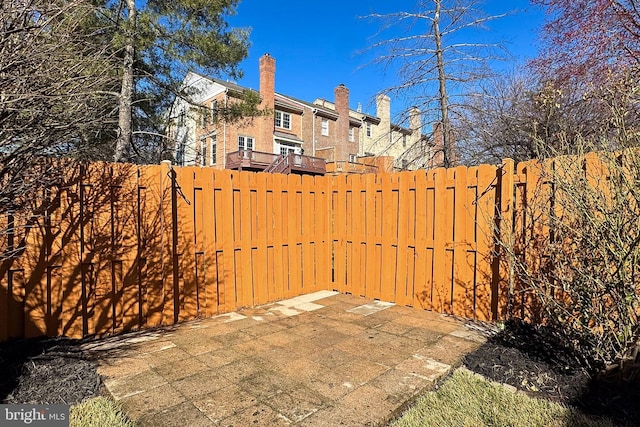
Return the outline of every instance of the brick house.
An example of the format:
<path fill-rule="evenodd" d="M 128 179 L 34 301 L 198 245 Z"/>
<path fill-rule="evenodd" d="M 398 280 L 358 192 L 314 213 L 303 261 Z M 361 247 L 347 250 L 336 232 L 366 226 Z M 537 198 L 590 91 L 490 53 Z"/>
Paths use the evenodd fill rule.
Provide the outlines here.
<path fill-rule="evenodd" d="M 190 90 L 190 103 L 178 98 L 172 108 L 172 124 L 169 135 L 174 144 L 174 162 L 179 165 L 199 165 L 220 168 L 264 170 L 282 155 L 293 154 L 298 158 L 317 163 L 320 158 L 333 165 L 347 165 L 351 168 L 359 162 L 371 164 L 384 165 L 378 158 L 382 157 L 398 159 L 394 167 L 398 167 L 404 151 L 425 138 L 421 133 L 420 116 L 417 110 L 411 122 L 412 130 L 392 124 L 390 120 L 390 99 L 383 95 L 377 98 L 377 117 L 349 108 L 349 89 L 342 83 L 335 88 L 333 102 L 322 99 L 308 102 L 275 92 L 275 59 L 266 53 L 259 60 L 259 91 L 191 72 L 185 78 L 183 85 Z M 260 97 L 260 108 L 270 114 L 229 122 L 215 119 L 219 109 L 241 100 L 248 90 Z M 386 162 L 384 169 L 391 169 L 392 162 Z"/>

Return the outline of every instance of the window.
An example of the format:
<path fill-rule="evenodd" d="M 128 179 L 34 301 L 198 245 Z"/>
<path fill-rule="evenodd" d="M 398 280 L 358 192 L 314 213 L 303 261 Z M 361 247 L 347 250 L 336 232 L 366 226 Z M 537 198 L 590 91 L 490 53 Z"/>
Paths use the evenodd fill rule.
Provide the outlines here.
<path fill-rule="evenodd" d="M 201 107 L 199 112 L 200 122 L 201 129 L 202 128 L 206 128 L 211 123 L 210 116 L 210 110 L 205 107 Z"/>
<path fill-rule="evenodd" d="M 357 156 L 354 154 L 349 154 L 349 162 L 352 163 L 356 163 L 357 159 Z"/>
<path fill-rule="evenodd" d="M 210 117 L 210 123 L 214 124 L 217 120 L 218 114 L 218 102 L 219 101 L 215 100 L 211 102 Z"/>
<path fill-rule="evenodd" d="M 300 146 L 292 143 L 280 140 L 276 140 L 274 144 L 274 153 L 278 153 L 283 156 L 285 156 L 291 153 L 300 154 L 302 150 Z"/>
<path fill-rule="evenodd" d="M 185 124 L 185 115 L 186 115 L 184 110 L 181 110 L 179 114 L 178 115 L 177 125 L 180 126 L 184 126 Z"/>
<path fill-rule="evenodd" d="M 294 146 L 286 145 L 281 143 L 280 146 L 280 154 L 284 156 L 288 155 L 290 153 L 295 153 L 295 151 L 296 151 Z"/>
<path fill-rule="evenodd" d="M 201 108 L 200 115 L 200 124 L 203 129 L 210 125 L 216 123 L 218 114 L 218 101 L 214 99 L 211 103 L 211 107 L 207 108 L 206 106 Z"/>
<path fill-rule="evenodd" d="M 183 142 L 179 142 L 177 151 L 176 156 L 176 164 L 179 166 L 183 166 L 184 164 L 185 150 L 185 143 Z"/>
<path fill-rule="evenodd" d="M 245 136 L 239 136 L 238 139 L 238 150 L 253 150 L 254 144 L 254 139 L 253 137 Z"/>
<path fill-rule="evenodd" d="M 211 148 L 210 150 L 211 154 L 210 164 L 214 166 L 217 162 L 217 136 L 213 134 L 210 138 Z"/>
<path fill-rule="evenodd" d="M 201 152 L 200 165 L 203 166 L 207 166 L 207 159 L 208 161 L 207 154 L 207 150 L 206 139 L 202 139 L 201 144 Z"/>
<path fill-rule="evenodd" d="M 330 135 L 329 134 L 329 121 L 326 119 L 322 119 L 321 124 L 321 135 L 326 136 Z"/>
<path fill-rule="evenodd" d="M 406 148 L 407 140 L 407 136 L 405 135 L 403 135 L 402 140 L 402 144 L 403 148 Z"/>
<path fill-rule="evenodd" d="M 354 142 L 355 140 L 355 131 L 354 127 L 350 127 L 349 130 L 349 140 L 350 142 Z"/>
<path fill-rule="evenodd" d="M 275 114 L 275 126 L 287 129 L 291 129 L 291 117 L 289 113 L 282 112 L 280 111 L 276 111 Z"/>
<path fill-rule="evenodd" d="M 371 123 L 366 123 L 366 135 L 367 137 L 371 137 L 372 135 L 372 128 Z"/>

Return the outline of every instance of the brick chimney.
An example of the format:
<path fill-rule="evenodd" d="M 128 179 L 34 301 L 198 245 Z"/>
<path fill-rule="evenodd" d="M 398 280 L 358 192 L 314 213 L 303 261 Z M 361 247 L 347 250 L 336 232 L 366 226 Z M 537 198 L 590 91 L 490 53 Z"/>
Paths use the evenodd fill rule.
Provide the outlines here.
<path fill-rule="evenodd" d="M 274 122 L 273 113 L 275 106 L 274 100 L 275 86 L 275 59 L 267 53 L 259 59 L 259 70 L 261 105 L 261 109 L 268 109 L 272 114 L 265 115 L 261 121 L 260 134 L 257 138 L 255 151 L 273 152 L 273 142 Z"/>
<path fill-rule="evenodd" d="M 409 146 L 419 142 L 422 134 L 421 111 L 417 107 L 413 106 L 410 110 L 410 126 L 411 134 L 410 141 L 408 145 Z"/>
<path fill-rule="evenodd" d="M 442 167 L 444 163 L 444 151 L 443 153 L 444 145 L 443 130 L 443 126 L 441 122 L 437 122 L 433 124 L 432 141 L 432 155 L 430 161 L 430 167 L 433 168 Z"/>
<path fill-rule="evenodd" d="M 349 154 L 357 154 L 357 144 L 353 144 L 349 143 L 349 89 L 343 84 L 341 84 L 334 89 L 335 101 L 335 109 L 338 116 L 336 123 L 336 161 L 349 161 Z M 352 144 L 355 148 L 350 150 Z"/>
<path fill-rule="evenodd" d="M 384 138 L 389 142 L 389 135 L 391 131 L 391 117 L 390 106 L 391 100 L 388 95 L 382 94 L 376 95 L 376 114 L 380 121 L 378 127 L 379 131 L 376 135 L 376 138 Z"/>

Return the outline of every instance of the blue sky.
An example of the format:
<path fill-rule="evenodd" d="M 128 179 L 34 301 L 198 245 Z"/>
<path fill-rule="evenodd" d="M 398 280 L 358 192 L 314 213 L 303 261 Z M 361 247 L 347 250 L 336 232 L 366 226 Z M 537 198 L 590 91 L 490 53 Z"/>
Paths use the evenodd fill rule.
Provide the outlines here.
<path fill-rule="evenodd" d="M 237 27 L 251 27 L 251 45 L 248 58 L 240 64 L 245 76 L 236 83 L 258 90 L 259 85 L 258 58 L 268 51 L 276 60 L 276 91 L 288 95 L 308 101 L 318 98 L 333 100 L 333 89 L 340 84 L 345 84 L 350 90 L 350 104 L 353 109 L 361 102 L 364 111 L 375 114 L 373 100 L 376 94 L 393 85 L 397 78 L 393 73 L 385 73 L 380 66 L 367 66 L 373 57 L 371 53 L 362 53 L 371 43 L 381 22 L 358 18 L 373 13 L 384 13 L 413 10 L 417 0 L 373 1 L 327 0 L 320 2 L 311 2 L 296 0 L 280 0 L 276 3 L 262 0 L 241 0 L 236 15 L 228 19 L 231 25 Z M 515 10 L 519 12 L 491 23 L 490 30 L 480 35 L 487 40 L 503 41 L 515 59 L 501 67 L 514 68 L 517 63 L 522 63 L 536 55 L 537 33 L 542 24 L 544 16 L 542 12 L 529 4 L 529 0 L 485 0 L 484 12 L 493 15 Z M 392 110 L 397 110 L 402 102 L 392 100 Z"/>

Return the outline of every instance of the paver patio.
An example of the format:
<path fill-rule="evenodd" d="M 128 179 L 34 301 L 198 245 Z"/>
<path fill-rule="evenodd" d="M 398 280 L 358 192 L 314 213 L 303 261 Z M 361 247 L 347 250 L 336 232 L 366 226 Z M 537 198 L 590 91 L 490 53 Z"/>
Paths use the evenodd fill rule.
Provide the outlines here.
<path fill-rule="evenodd" d="M 187 322 L 168 328 L 131 333 L 85 345 L 99 361 L 99 372 L 108 391 L 134 421 L 142 426 L 287 426 L 356 426 L 384 424 L 425 388 L 430 387 L 460 361 L 464 354 L 477 348 L 485 339 L 479 331 L 451 318 L 438 314 L 334 292 L 322 291 L 272 304 L 206 319 Z"/>

